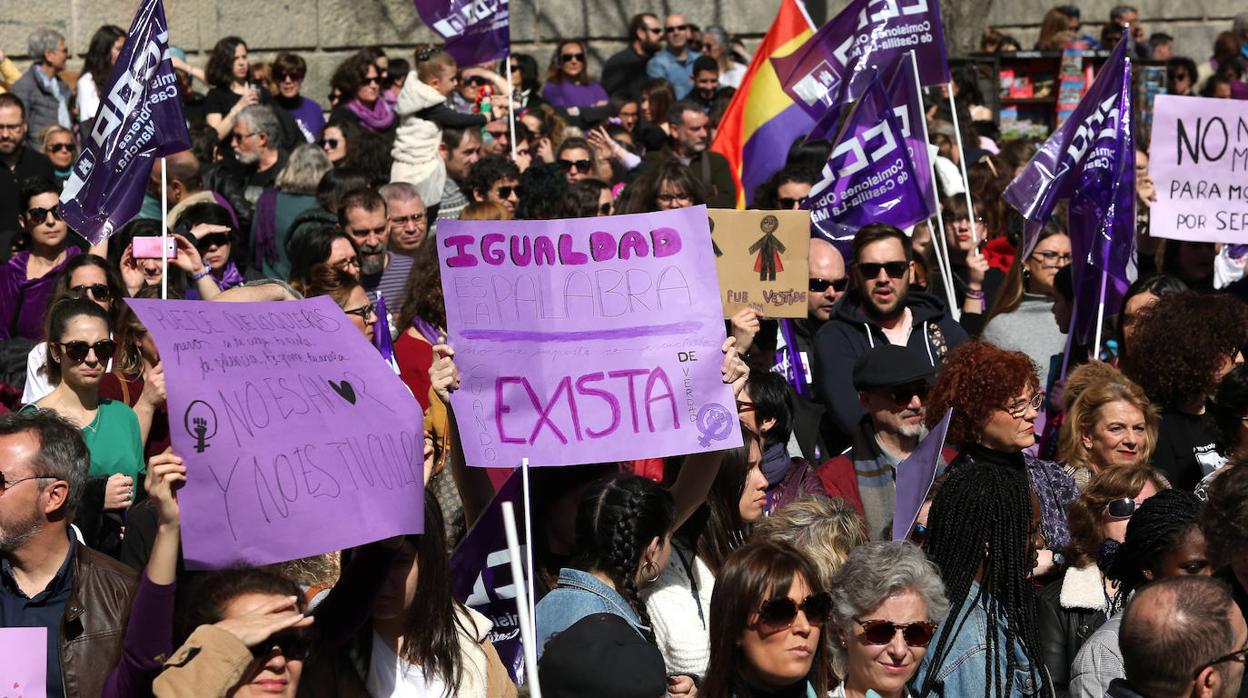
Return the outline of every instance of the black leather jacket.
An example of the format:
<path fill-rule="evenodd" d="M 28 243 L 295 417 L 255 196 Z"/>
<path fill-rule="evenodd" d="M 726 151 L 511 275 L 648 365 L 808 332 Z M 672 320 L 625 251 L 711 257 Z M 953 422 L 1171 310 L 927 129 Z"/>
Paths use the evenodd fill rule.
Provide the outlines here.
<path fill-rule="evenodd" d="M 1108 606 L 1099 570 L 1094 564 L 1086 568 L 1068 568 L 1062 578 L 1044 587 L 1037 595 L 1037 623 L 1042 655 L 1057 695 L 1065 696 L 1070 679 L 1070 668 L 1080 648 L 1090 635 L 1106 621 Z"/>

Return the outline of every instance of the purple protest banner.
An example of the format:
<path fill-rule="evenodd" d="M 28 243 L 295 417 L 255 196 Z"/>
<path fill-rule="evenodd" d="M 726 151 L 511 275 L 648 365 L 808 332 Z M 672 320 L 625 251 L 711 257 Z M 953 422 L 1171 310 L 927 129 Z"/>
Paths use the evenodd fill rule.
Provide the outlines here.
<path fill-rule="evenodd" d="M 451 395 L 468 464 L 486 467 L 513 467 L 526 457 L 535 465 L 548 466 L 650 458 L 735 447 L 741 444 L 734 397 L 720 375 L 725 328 L 706 209 L 702 206 L 658 213 L 551 221 L 442 221 L 438 236 L 449 336 L 465 386 Z"/>
<path fill-rule="evenodd" d="M 178 83 L 168 56 L 168 29 L 161 0 L 144 0 L 133 21 L 122 49 L 102 96 L 94 125 L 62 191 L 60 213 L 69 226 L 95 245 L 133 218 L 139 212 L 155 158 L 190 149 L 190 139 L 182 109 Z"/>
<path fill-rule="evenodd" d="M 0 671 L 0 696 L 19 698 L 23 696 L 30 698 L 41 698 L 47 695 L 47 627 L 0 627 Z"/>
<path fill-rule="evenodd" d="M 935 195 L 929 159 L 928 142 L 924 137 L 925 111 L 920 85 L 916 80 L 916 60 L 914 54 L 907 52 L 898 63 L 888 86 L 889 101 L 899 122 L 910 157 L 915 178 L 926 206 L 925 219 L 935 214 Z"/>
<path fill-rule="evenodd" d="M 157 344 L 166 376 L 172 445 L 188 466 L 188 481 L 182 492 L 183 553 L 189 569 L 268 564 L 340 550 L 387 537 L 423 531 L 423 417 L 419 404 L 377 351 L 328 296 L 305 300 L 262 303 L 229 303 L 127 299 Z"/>
<path fill-rule="evenodd" d="M 875 72 L 890 76 L 896 66 L 909 51 L 917 53 L 920 78 L 922 85 L 934 85 L 950 82 L 938 0 L 852 0 L 849 4 L 793 53 L 770 59 L 786 93 L 816 120 L 850 102 L 860 98 L 872 80 Z"/>
<path fill-rule="evenodd" d="M 521 486 L 522 470 L 518 467 L 498 490 L 490 504 L 453 552 L 450 559 L 452 592 L 456 599 L 487 617 L 493 624 L 490 639 L 515 684 L 524 683 L 524 659 L 514 582 L 511 573 L 509 552 L 504 531 L 502 502 L 511 502 L 517 511 L 521 511 Z M 517 529 L 523 536 L 524 526 L 518 525 Z M 527 561 L 521 560 L 522 567 Z"/>
<path fill-rule="evenodd" d="M 892 540 L 897 541 L 907 540 L 929 491 L 935 479 L 945 464 L 942 455 L 952 412 L 950 407 L 942 419 L 920 442 L 913 452 L 896 467 L 894 518 L 892 526 Z"/>
<path fill-rule="evenodd" d="M 932 202 L 930 191 L 925 192 L 921 182 L 930 179 L 929 172 L 917 173 L 911 159 L 909 145 L 881 84 L 877 79 L 854 106 L 817 183 L 802 205 L 811 211 L 812 235 L 817 234 L 838 245 L 847 245 L 859 228 L 871 223 L 888 223 L 903 229 L 931 216 Z"/>
<path fill-rule="evenodd" d="M 445 41 L 445 48 L 462 68 L 496 60 L 505 56 L 510 52 L 509 33 L 509 11 L 508 0 L 413 0 L 416 9 L 422 20 Z"/>
<path fill-rule="evenodd" d="M 1244 183 L 1244 173 L 1248 166 L 1248 129 L 1240 125 L 1248 124 L 1248 104 L 1233 100 L 1165 95 L 1157 95 L 1154 105 L 1149 170 L 1156 186 L 1157 201 L 1151 206 L 1149 234 L 1153 237 L 1200 242 L 1248 243 L 1248 188 Z"/>

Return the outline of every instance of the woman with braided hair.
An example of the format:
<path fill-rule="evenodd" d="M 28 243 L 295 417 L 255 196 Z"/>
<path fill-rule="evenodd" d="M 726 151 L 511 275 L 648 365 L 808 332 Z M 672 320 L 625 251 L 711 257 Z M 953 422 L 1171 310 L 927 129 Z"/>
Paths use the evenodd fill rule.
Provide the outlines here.
<path fill-rule="evenodd" d="M 953 471 L 933 500 L 924 550 L 941 571 L 950 606 L 912 684 L 918 696 L 941 696 L 945 698 L 998 698 L 1052 694 L 1052 687 L 1042 662 L 1035 619 L 1034 594 L 1029 575 L 1035 564 L 1037 551 L 1043 544 L 1040 531 L 1040 506 L 1022 469 L 1002 467 L 991 463 L 970 462 Z"/>
<path fill-rule="evenodd" d="M 1127 526 L 1124 542 L 1102 563 L 1107 577 L 1118 582 L 1118 607 L 1123 606 L 1126 599 L 1138 588 L 1152 581 L 1183 575 L 1210 575 L 1213 569 L 1199 522 L 1201 503 L 1194 495 L 1178 489 L 1166 489 L 1149 498 L 1136 509 Z M 1106 621 L 1090 636 L 1076 655 L 1070 667 L 1069 697 L 1074 698 L 1103 698 L 1112 679 L 1125 677 L 1118 637 L 1122 616 L 1120 611 Z"/>

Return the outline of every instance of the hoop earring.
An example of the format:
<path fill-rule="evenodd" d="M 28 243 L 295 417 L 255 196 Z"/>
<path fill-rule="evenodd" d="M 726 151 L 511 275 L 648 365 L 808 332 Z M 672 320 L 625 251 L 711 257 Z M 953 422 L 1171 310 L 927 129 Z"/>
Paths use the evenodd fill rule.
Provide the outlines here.
<path fill-rule="evenodd" d="M 643 566 L 643 571 L 647 574 L 652 573 L 654 566 L 651 562 L 646 562 Z M 659 572 L 654 572 L 654 577 L 644 580 L 648 583 L 653 583 L 657 581 L 661 575 L 661 571 L 657 571 Z"/>

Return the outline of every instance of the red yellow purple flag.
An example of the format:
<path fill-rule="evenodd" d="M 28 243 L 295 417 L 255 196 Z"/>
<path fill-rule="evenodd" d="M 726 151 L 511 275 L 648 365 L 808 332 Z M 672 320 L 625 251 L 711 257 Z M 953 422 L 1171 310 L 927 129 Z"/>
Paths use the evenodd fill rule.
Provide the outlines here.
<path fill-rule="evenodd" d="M 756 188 L 783 166 L 792 143 L 809 132 L 814 122 L 785 92 L 771 62 L 772 58 L 788 55 L 801 47 L 815 31 L 800 0 L 782 0 L 776 18 L 753 57 L 741 84 L 723 116 L 711 149 L 728 158 L 738 190 L 738 208 L 744 207 Z"/>

